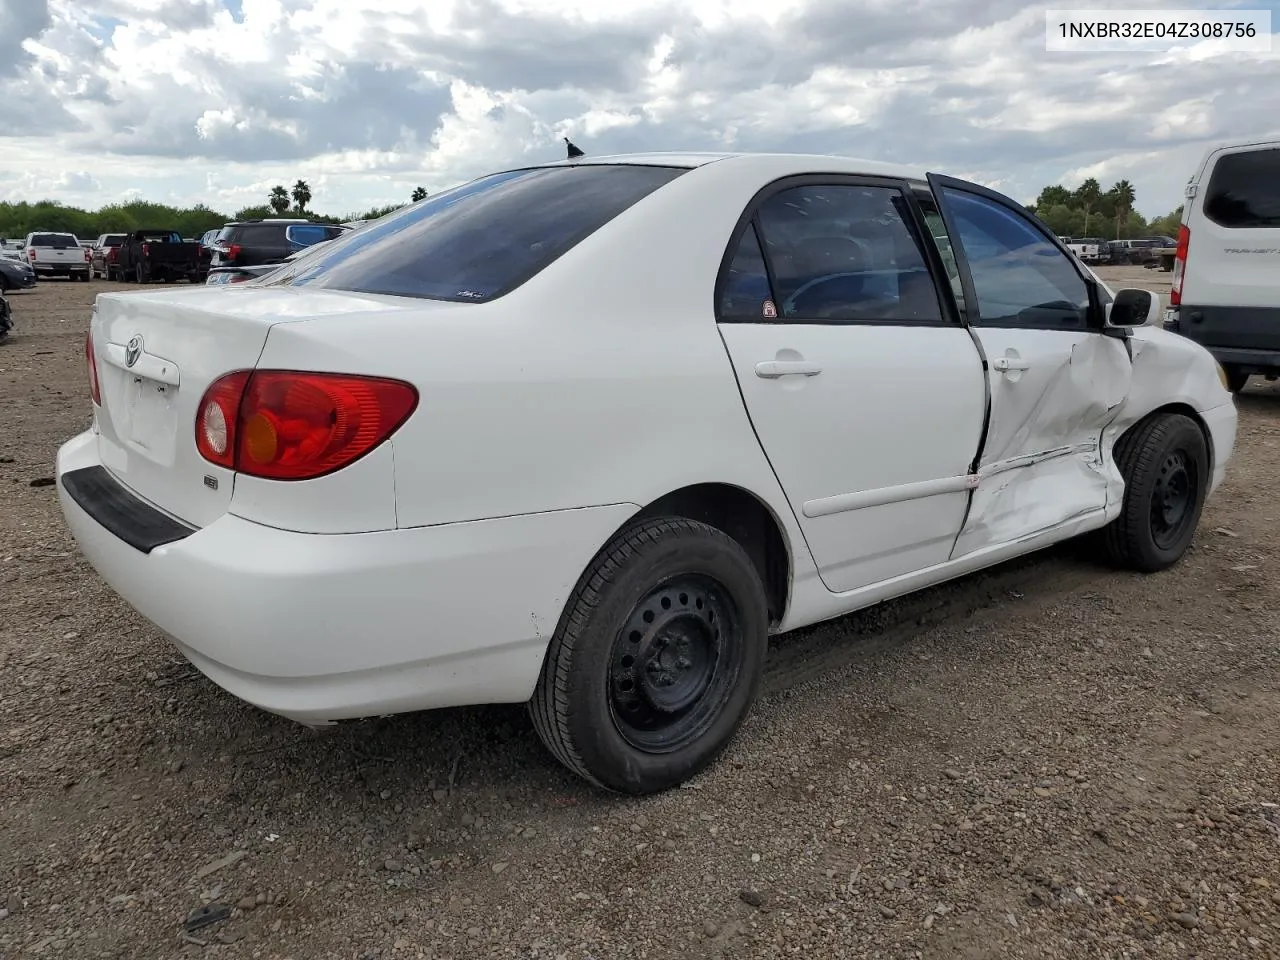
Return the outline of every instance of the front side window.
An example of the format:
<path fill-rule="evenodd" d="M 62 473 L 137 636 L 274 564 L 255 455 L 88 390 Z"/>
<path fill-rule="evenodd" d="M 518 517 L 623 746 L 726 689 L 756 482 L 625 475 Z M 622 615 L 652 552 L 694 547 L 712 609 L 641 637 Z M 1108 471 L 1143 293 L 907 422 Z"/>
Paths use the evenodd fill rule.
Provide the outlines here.
<path fill-rule="evenodd" d="M 968 319 L 985 325 L 1059 329 L 1087 328 L 1090 305 L 1089 288 L 1066 255 L 1026 219 L 1004 205 L 967 192 L 944 188 L 943 194 L 959 235 L 957 241 L 970 268 L 979 316 Z"/>
<path fill-rule="evenodd" d="M 799 186 L 783 190 L 764 201 L 756 214 L 765 250 L 773 274 L 778 313 L 783 319 L 886 323 L 939 323 L 942 319 L 936 289 L 912 229 L 907 225 L 911 215 L 904 192 L 893 187 L 840 184 Z"/>
<path fill-rule="evenodd" d="M 1203 210 L 1208 218 L 1221 226 L 1232 228 L 1280 228 L 1280 148 L 1226 154 L 1220 157 L 1214 167 L 1205 195 Z"/>
<path fill-rule="evenodd" d="M 364 293 L 481 303 L 499 297 L 536 275 L 564 253 L 636 203 L 684 173 L 686 169 L 644 165 L 584 164 L 519 170 L 491 175 L 432 197 L 390 215 L 367 228 L 343 235 L 274 282 Z"/>

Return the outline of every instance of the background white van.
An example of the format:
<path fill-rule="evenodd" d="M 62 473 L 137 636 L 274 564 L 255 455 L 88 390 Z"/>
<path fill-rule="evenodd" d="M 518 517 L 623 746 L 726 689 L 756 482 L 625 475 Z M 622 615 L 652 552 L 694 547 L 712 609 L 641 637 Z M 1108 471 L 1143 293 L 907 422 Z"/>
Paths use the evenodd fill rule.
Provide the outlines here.
<path fill-rule="evenodd" d="M 1219 145 L 1209 150 L 1187 186 L 1165 326 L 1204 345 L 1224 367 L 1233 393 L 1243 389 L 1250 374 L 1261 374 L 1274 381 L 1280 373 L 1280 136 L 1268 139 Z"/>

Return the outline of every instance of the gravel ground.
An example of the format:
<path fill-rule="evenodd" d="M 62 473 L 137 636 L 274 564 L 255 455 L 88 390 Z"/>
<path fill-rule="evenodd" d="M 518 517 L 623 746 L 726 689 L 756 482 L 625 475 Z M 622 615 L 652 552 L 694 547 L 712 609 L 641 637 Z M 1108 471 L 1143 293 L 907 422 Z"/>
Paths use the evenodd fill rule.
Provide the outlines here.
<path fill-rule="evenodd" d="M 118 285 L 53 282 L 12 298 L 18 332 L 0 351 L 0 800 L 0 957 L 113 958 L 605 958 L 828 957 L 905 958 L 1280 957 L 1280 704 L 1276 567 L 1280 389 L 1257 380 L 1242 397 L 1238 453 L 1184 563 L 1152 578 L 1105 570 L 1072 545 L 779 640 L 772 652 L 764 697 L 724 760 L 684 789 L 641 801 L 598 795 L 563 771 L 542 751 L 521 707 L 448 711 L 310 731 L 237 702 L 203 679 L 96 578 L 63 528 L 50 479 L 56 446 L 88 423 L 82 344 L 92 295 Z M 230 917 L 183 938 L 189 912 L 212 902 L 233 908 Z M 1169 275 L 1108 270 L 1163 289 Z"/>

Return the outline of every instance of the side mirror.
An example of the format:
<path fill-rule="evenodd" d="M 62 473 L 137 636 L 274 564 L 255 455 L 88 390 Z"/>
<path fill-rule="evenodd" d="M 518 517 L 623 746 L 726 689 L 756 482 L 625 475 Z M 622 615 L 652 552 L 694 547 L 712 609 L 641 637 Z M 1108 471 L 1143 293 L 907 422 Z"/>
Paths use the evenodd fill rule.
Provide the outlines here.
<path fill-rule="evenodd" d="M 1125 288 L 1117 292 L 1112 302 L 1106 305 L 1106 326 L 1110 328 L 1128 329 L 1156 323 L 1161 315 L 1161 301 L 1159 295 L 1151 291 L 1131 288 Z"/>

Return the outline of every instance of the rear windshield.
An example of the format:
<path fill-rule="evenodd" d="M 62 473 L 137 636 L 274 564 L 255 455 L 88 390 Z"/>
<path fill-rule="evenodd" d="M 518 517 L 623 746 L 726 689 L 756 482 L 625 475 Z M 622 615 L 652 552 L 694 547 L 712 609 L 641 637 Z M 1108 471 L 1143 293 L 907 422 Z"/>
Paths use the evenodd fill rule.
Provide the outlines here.
<path fill-rule="evenodd" d="M 501 296 L 523 283 L 631 206 L 688 170 L 644 165 L 586 165 L 517 170 L 491 175 L 421 201 L 363 229 L 334 240 L 275 282 L 357 292 L 465 302 L 483 302 Z"/>
<path fill-rule="evenodd" d="M 102 242 L 102 246 L 107 247 L 120 245 L 124 242 L 125 236 L 123 235 L 106 235 Z"/>
<path fill-rule="evenodd" d="M 67 249 L 80 246 L 77 238 L 71 235 L 46 233 L 33 235 L 30 242 L 30 246 L 49 247 L 57 249 Z"/>
<path fill-rule="evenodd" d="M 180 234 L 176 232 L 156 231 L 145 231 L 140 234 L 140 238 L 144 241 L 150 243 L 180 243 L 184 242 Z"/>
<path fill-rule="evenodd" d="M 1206 193 L 1203 208 L 1206 216 L 1219 225 L 1230 228 L 1280 228 L 1280 148 L 1226 154 L 1220 157 L 1214 167 Z"/>

